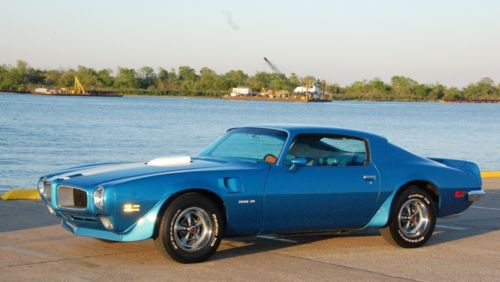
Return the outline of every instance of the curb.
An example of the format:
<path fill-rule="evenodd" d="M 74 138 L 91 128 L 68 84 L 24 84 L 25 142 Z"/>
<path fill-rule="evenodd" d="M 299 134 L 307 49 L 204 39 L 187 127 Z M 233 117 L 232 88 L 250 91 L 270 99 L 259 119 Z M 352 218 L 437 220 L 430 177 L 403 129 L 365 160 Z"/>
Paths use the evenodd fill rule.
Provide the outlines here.
<path fill-rule="evenodd" d="M 481 171 L 481 178 L 500 178 L 500 171 Z"/>
<path fill-rule="evenodd" d="M 40 196 L 37 189 L 13 189 L 8 191 L 1 195 L 0 194 L 0 199 L 5 200 L 41 200 Z"/>

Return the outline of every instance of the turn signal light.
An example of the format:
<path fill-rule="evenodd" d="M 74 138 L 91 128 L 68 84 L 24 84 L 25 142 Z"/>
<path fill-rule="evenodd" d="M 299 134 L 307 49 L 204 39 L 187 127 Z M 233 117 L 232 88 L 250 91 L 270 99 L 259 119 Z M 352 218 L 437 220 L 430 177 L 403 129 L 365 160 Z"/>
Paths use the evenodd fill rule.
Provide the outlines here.
<path fill-rule="evenodd" d="M 136 204 L 124 204 L 123 207 L 123 212 L 127 213 L 132 212 L 136 212 L 140 211 L 140 205 Z"/>

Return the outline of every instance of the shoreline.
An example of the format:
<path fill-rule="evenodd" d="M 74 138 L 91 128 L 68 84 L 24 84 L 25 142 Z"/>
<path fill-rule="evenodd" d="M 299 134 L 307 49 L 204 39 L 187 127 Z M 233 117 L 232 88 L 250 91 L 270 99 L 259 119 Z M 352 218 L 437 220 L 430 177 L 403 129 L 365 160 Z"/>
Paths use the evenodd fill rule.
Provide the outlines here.
<path fill-rule="evenodd" d="M 255 97 L 254 99 L 250 98 L 240 97 L 231 97 L 225 96 L 221 97 L 205 96 L 181 96 L 159 95 L 154 95 L 146 94 L 148 95 L 136 94 L 123 94 L 123 97 L 138 98 L 151 98 L 194 99 L 226 100 L 239 101 L 253 101 L 276 102 L 298 102 L 307 103 L 307 101 L 302 99 L 293 99 L 275 98 Z M 333 99 L 329 102 L 388 102 L 415 103 L 432 103 L 455 104 L 495 104 L 500 103 L 500 100 L 431 100 L 415 100 L 393 99 L 389 99 L 385 100 L 381 99 Z"/>
<path fill-rule="evenodd" d="M 139 98 L 156 98 L 201 99 L 222 100 L 245 101 L 279 102 L 305 103 L 328 102 L 350 102 L 354 101 L 359 102 L 401 102 L 406 103 L 410 102 L 415 103 L 432 103 L 455 104 L 500 104 L 500 99 L 484 100 L 418 100 L 396 99 L 325 99 L 326 101 L 308 101 L 304 99 L 296 98 L 270 98 L 254 96 L 250 97 L 236 97 L 224 96 L 218 97 L 212 96 L 166 95 L 142 94 L 127 94 L 121 93 L 122 97 Z M 28 95 L 45 96 L 49 97 L 52 96 L 71 97 L 72 95 L 39 95 L 23 91 L 10 91 L 0 90 L 0 94 Z M 76 97 L 110 97 L 112 96 L 100 95 L 74 95 Z M 121 97 L 112 97 L 116 99 Z"/>

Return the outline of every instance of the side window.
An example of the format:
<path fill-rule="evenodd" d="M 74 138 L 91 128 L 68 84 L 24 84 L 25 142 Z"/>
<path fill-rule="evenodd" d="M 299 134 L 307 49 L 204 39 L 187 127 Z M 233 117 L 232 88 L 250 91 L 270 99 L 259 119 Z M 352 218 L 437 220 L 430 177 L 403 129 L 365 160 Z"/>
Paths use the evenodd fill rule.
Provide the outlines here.
<path fill-rule="evenodd" d="M 289 165 L 291 160 L 298 157 L 307 159 L 307 166 L 361 166 L 366 164 L 367 160 L 367 146 L 364 140 L 343 136 L 315 135 L 311 135 L 299 135 L 292 144 L 286 157 L 285 163 Z"/>

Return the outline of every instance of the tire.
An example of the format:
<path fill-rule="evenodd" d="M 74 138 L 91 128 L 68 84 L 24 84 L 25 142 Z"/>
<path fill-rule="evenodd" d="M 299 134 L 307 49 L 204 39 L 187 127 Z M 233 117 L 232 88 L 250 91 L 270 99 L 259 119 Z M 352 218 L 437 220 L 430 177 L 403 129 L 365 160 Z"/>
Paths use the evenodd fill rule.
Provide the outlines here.
<path fill-rule="evenodd" d="M 388 225 L 380 230 L 381 235 L 390 243 L 394 245 L 406 248 L 414 248 L 423 246 L 429 239 L 433 233 L 436 221 L 436 204 L 431 196 L 425 191 L 417 187 L 412 186 L 402 192 L 396 199 L 392 207 Z"/>
<path fill-rule="evenodd" d="M 224 228 L 224 222 L 221 211 L 211 200 L 197 193 L 189 193 L 180 196 L 169 205 L 163 214 L 155 241 L 156 246 L 163 255 L 182 263 L 193 263 L 205 261 L 214 253 L 220 244 Z"/>

